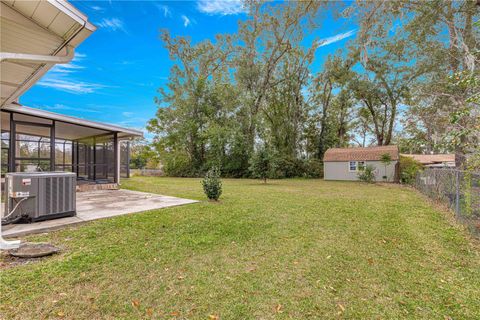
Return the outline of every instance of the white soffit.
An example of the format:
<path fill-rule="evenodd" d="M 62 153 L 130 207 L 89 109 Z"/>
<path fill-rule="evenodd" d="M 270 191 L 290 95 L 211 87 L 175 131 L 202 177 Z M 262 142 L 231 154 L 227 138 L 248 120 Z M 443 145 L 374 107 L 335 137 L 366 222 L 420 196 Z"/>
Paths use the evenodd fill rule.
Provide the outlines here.
<path fill-rule="evenodd" d="M 66 56 L 69 54 L 67 47 L 74 48 L 87 38 L 97 28 L 88 22 L 88 18 L 66 1 L 54 0 L 41 1 L 11 0 L 0 1 L 0 52 L 5 53 L 13 53 L 39 55 Z M 0 67 L 1 98 L 0 103 L 1 107 L 17 99 L 20 95 L 31 87 L 43 75 L 55 64 L 23 62 L 19 60 L 2 60 Z"/>

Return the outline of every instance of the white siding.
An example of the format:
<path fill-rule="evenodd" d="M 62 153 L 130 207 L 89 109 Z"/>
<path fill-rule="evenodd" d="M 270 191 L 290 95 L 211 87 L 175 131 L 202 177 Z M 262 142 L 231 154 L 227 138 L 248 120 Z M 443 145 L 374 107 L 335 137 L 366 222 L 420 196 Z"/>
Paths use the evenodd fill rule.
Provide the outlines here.
<path fill-rule="evenodd" d="M 358 172 L 349 172 L 349 161 L 343 162 L 324 162 L 324 180 L 345 180 L 354 181 L 358 180 Z M 372 165 L 375 169 L 375 175 L 376 181 L 383 181 L 383 177 L 385 174 L 385 166 L 379 161 L 365 161 L 365 165 Z M 390 165 L 387 166 L 387 172 L 386 176 L 388 181 L 394 181 L 395 173 L 395 168 L 397 161 L 392 161 Z"/>

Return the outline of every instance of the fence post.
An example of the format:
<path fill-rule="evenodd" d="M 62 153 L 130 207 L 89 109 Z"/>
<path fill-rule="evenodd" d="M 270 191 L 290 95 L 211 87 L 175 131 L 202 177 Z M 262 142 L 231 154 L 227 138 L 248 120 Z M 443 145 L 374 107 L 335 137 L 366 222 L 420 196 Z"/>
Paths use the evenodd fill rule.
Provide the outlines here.
<path fill-rule="evenodd" d="M 456 191 L 455 198 L 455 211 L 458 216 L 460 213 L 460 187 L 459 170 L 455 170 L 455 187 Z"/>

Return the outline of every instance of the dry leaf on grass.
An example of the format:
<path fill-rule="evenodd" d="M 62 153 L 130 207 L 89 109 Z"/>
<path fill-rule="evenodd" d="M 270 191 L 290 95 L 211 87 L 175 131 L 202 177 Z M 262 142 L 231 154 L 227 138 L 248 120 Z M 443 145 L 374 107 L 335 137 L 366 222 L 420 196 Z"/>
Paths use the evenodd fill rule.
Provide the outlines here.
<path fill-rule="evenodd" d="M 276 314 L 277 313 L 279 313 L 283 312 L 283 306 L 280 304 L 278 304 L 275 309 Z"/>
<path fill-rule="evenodd" d="M 131 301 L 132 306 L 136 308 L 139 308 L 140 304 L 140 301 L 136 299 L 135 299 Z"/>

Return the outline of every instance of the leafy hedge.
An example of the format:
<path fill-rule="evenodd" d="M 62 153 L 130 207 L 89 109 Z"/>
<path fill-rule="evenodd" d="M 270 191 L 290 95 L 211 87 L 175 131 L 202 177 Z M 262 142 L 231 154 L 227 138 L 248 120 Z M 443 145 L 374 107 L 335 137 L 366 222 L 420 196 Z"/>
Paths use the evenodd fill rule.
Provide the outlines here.
<path fill-rule="evenodd" d="M 413 157 L 400 156 L 400 179 L 401 183 L 406 184 L 413 184 L 415 181 L 416 175 L 419 171 L 423 170 L 423 166 L 417 161 L 412 158 Z"/>
<path fill-rule="evenodd" d="M 323 178 L 323 162 L 317 159 L 300 159 L 275 155 L 268 155 L 269 159 L 269 167 L 265 178 L 272 179 L 278 179 L 302 177 L 309 178 Z M 210 165 L 198 166 L 194 166 L 190 161 L 186 155 L 177 154 L 174 156 L 164 156 L 163 163 L 163 169 L 166 176 L 179 177 L 202 177 L 207 172 Z M 238 159 L 237 165 L 232 165 L 233 161 L 223 165 L 218 165 L 221 169 L 221 176 L 225 177 L 240 178 L 258 178 L 259 174 L 254 170 L 255 166 L 250 166 L 248 170 L 241 170 L 242 163 L 246 159 Z"/>

